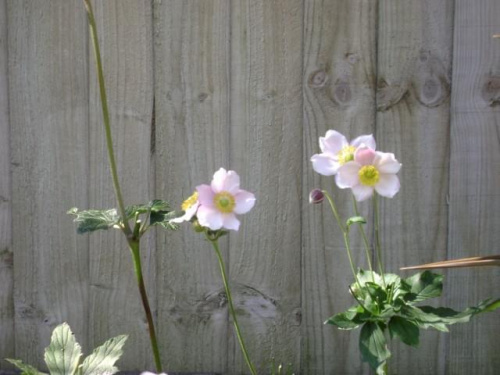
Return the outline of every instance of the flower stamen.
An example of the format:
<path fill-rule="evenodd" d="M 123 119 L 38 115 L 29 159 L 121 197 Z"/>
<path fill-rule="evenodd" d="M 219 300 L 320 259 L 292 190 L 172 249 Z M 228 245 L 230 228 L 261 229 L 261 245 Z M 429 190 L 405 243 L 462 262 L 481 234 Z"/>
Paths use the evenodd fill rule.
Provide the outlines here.
<path fill-rule="evenodd" d="M 337 154 L 338 160 L 340 165 L 342 165 L 350 161 L 354 160 L 354 152 L 356 151 L 356 147 L 351 145 L 350 145 L 343 147 Z"/>
<path fill-rule="evenodd" d="M 371 165 L 367 165 L 362 167 L 361 167 L 358 173 L 359 179 L 361 183 L 362 184 L 366 186 L 373 186 L 377 184 L 380 178 L 379 172 L 375 166 Z"/>
<path fill-rule="evenodd" d="M 198 193 L 196 190 L 193 194 L 182 203 L 181 208 L 184 211 L 186 211 L 195 204 L 198 200 Z"/>
<path fill-rule="evenodd" d="M 225 213 L 232 213 L 235 206 L 235 199 L 233 195 L 226 191 L 223 191 L 216 194 L 215 193 L 214 199 L 213 201 L 215 206 L 220 212 Z"/>

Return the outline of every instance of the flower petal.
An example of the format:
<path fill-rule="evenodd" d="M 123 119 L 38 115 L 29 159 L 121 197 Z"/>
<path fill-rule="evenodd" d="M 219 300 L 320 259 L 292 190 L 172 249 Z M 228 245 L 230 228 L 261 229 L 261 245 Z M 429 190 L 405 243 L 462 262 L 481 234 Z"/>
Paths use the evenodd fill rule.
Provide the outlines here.
<path fill-rule="evenodd" d="M 376 151 L 366 146 L 361 146 L 355 151 L 354 156 L 354 160 L 360 164 L 363 165 L 372 165 L 376 155 Z"/>
<path fill-rule="evenodd" d="M 210 207 L 214 206 L 213 202 L 215 194 L 211 186 L 204 184 L 196 187 L 196 189 L 198 193 L 198 202 L 202 205 Z"/>
<path fill-rule="evenodd" d="M 311 157 L 312 166 L 314 170 L 318 173 L 325 176 L 331 176 L 336 174 L 339 167 L 339 163 L 335 161 L 332 157 L 326 154 L 316 154 Z"/>
<path fill-rule="evenodd" d="M 374 164 L 381 173 L 388 173 L 393 174 L 398 173 L 402 165 L 396 159 L 393 153 L 387 153 L 377 152 L 374 162 Z"/>
<path fill-rule="evenodd" d="M 224 190 L 224 186 L 227 174 L 227 172 L 224 168 L 220 168 L 217 172 L 214 173 L 213 178 L 211 184 L 212 190 L 217 193 L 220 192 Z"/>
<path fill-rule="evenodd" d="M 380 174 L 379 182 L 375 185 L 375 189 L 379 195 L 390 198 L 393 198 L 400 189 L 400 184 L 399 179 L 396 175 L 392 174 Z"/>
<path fill-rule="evenodd" d="M 340 167 L 336 176 L 335 179 L 337 186 L 342 189 L 347 188 L 351 188 L 359 183 L 359 177 L 358 173 L 361 166 L 357 162 L 351 161 Z"/>
<path fill-rule="evenodd" d="M 202 205 L 199 206 L 197 213 L 197 219 L 201 226 L 206 227 L 212 230 L 217 230 L 222 228 L 223 222 L 223 216 L 220 212 L 213 208 Z"/>
<path fill-rule="evenodd" d="M 197 202 L 194 204 L 186 210 L 184 215 L 180 217 L 170 220 L 170 222 L 177 223 L 181 223 L 185 221 L 190 221 L 192 218 L 196 213 L 200 204 L 198 203 L 200 202 Z"/>
<path fill-rule="evenodd" d="M 325 137 L 320 137 L 319 142 L 320 148 L 323 153 L 327 152 L 335 155 L 339 152 L 346 146 L 349 144 L 345 136 L 338 132 L 334 130 L 327 130 Z"/>
<path fill-rule="evenodd" d="M 360 184 L 356 185 L 357 186 L 352 187 L 352 191 L 355 197 L 356 201 L 360 202 L 365 200 L 369 198 L 373 195 L 374 188 L 373 187 Z"/>
<path fill-rule="evenodd" d="M 228 214 L 223 214 L 222 217 L 223 223 L 223 227 L 229 230 L 233 230 L 237 231 L 239 230 L 240 222 L 236 217 L 234 214 L 230 213 Z"/>
<path fill-rule="evenodd" d="M 351 145 L 357 147 L 355 148 L 359 147 L 364 144 L 367 147 L 373 150 L 377 149 L 376 148 L 376 143 L 374 138 L 371 134 L 369 135 L 362 135 L 358 137 L 351 141 Z"/>
<path fill-rule="evenodd" d="M 226 175 L 226 177 L 223 183 L 223 190 L 228 192 L 234 194 L 239 190 L 240 181 L 240 177 L 239 176 L 235 171 L 231 170 L 229 170 Z"/>
<path fill-rule="evenodd" d="M 254 195 L 254 194 L 244 190 L 239 190 L 234 196 L 235 200 L 235 204 L 234 211 L 237 214 L 244 214 L 250 211 L 254 206 L 256 199 Z"/>

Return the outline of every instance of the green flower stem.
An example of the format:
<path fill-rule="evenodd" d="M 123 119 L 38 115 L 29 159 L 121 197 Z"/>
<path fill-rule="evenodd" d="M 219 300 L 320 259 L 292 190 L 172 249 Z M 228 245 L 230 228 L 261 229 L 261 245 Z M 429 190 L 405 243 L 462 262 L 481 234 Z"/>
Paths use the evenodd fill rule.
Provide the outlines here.
<path fill-rule="evenodd" d="M 326 190 L 322 190 L 323 193 L 327 199 L 329 203 L 332 210 L 334 216 L 343 234 L 345 246 L 346 246 L 347 254 L 350 264 L 351 269 L 355 280 L 361 290 L 361 287 L 355 271 L 355 268 L 353 262 L 351 253 L 349 235 L 347 227 L 344 227 L 342 223 L 336 207 L 335 203 L 332 198 Z"/>
<path fill-rule="evenodd" d="M 375 280 L 371 261 L 370 247 L 364 228 L 362 224 L 359 224 L 360 231 L 362 235 L 363 240 L 365 247 L 366 254 L 367 260 L 371 274 L 372 274 L 372 280 L 375 284 Z M 359 212 L 356 200 L 353 194 L 352 196 L 353 206 L 355 213 L 356 216 L 359 216 Z"/>
<path fill-rule="evenodd" d="M 247 351 L 242 337 L 234 308 L 231 294 L 227 279 L 224 263 L 218 244 L 218 240 L 210 239 L 207 235 L 207 239 L 211 242 L 217 256 L 220 268 L 222 278 L 229 305 L 230 312 L 232 316 L 235 329 L 238 340 L 246 362 L 252 374 L 252 375 L 256 375 L 256 371 L 251 361 Z"/>
<path fill-rule="evenodd" d="M 373 194 L 373 200 L 375 219 L 375 232 L 376 252 L 378 265 L 384 286 L 386 288 L 386 284 L 384 274 L 384 270 L 382 261 L 381 250 L 379 230 L 379 212 L 377 194 Z"/>
<path fill-rule="evenodd" d="M 99 86 L 104 125 L 105 129 L 108 154 L 113 184 L 121 216 L 123 220 L 123 230 L 127 237 L 130 237 L 132 233 L 128 222 L 126 219 L 125 208 L 119 183 L 114 153 L 110 124 L 109 114 L 105 84 L 100 51 L 95 20 L 90 0 L 83 0 L 87 12 L 91 38 L 94 49 Z"/>
<path fill-rule="evenodd" d="M 147 295 L 143 277 L 142 272 L 141 260 L 140 253 L 140 243 L 139 239 L 135 240 L 133 239 L 128 242 L 130 250 L 132 254 L 134 262 L 134 267 L 142 302 L 146 316 L 148 325 L 148 329 L 157 373 L 162 373 L 162 367 L 161 362 L 153 319 Z"/>

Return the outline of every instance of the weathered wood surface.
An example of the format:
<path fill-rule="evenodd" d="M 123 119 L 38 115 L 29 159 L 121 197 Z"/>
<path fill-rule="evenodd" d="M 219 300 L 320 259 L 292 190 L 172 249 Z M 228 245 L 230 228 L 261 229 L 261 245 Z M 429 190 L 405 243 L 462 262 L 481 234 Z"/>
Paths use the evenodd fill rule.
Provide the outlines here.
<path fill-rule="evenodd" d="M 500 238 L 498 232 L 500 144 L 498 137 L 500 42 L 490 36 L 500 32 L 500 6 L 496 0 L 465 1 L 339 0 L 116 0 L 94 2 L 102 50 L 115 147 L 126 205 L 162 197 L 177 207 L 200 183 L 208 183 L 219 166 L 239 171 L 243 188 L 255 192 L 258 201 L 253 211 L 242 217 L 242 228 L 221 240 L 242 330 L 259 373 L 269 373 L 271 357 L 303 374 L 369 374 L 368 366 L 360 362 L 357 332 L 343 332 L 322 324 L 326 318 L 354 303 L 345 290 L 352 279 L 341 236 L 328 206 L 309 206 L 306 196 L 314 186 L 332 190 L 344 218 L 353 214 L 350 193 L 336 189 L 332 180 L 313 173 L 309 158 L 319 151 L 318 138 L 334 128 L 350 137 L 374 132 L 379 149 L 395 153 L 403 165 L 400 175 L 403 190 L 392 200 L 381 200 L 384 254 L 387 271 L 397 271 L 400 266 L 496 252 Z M 120 368 L 130 370 L 153 369 L 146 324 L 137 293 L 131 258 L 120 233 L 110 231 L 79 237 L 66 211 L 69 207 L 94 208 L 115 206 L 107 159 L 93 55 L 82 0 L 0 1 L 0 358 L 15 356 L 39 366 L 53 326 L 67 320 L 86 350 L 121 332 L 131 335 Z M 248 373 L 231 324 L 216 258 L 210 245 L 186 225 L 177 233 L 151 232 L 143 242 L 143 263 L 165 368 L 171 371 L 210 371 L 226 374 Z M 494 374 L 499 365 L 498 313 L 477 317 L 471 324 L 452 326 L 449 335 L 423 331 L 419 349 L 391 344 L 393 373 Z M 459 310 L 494 295 L 500 276 L 495 269 L 447 271 L 445 303 Z M 352 240 L 355 263 L 367 266 L 361 240 Z M 374 217 L 370 203 L 359 204 L 363 216 Z M 372 225 L 365 226 L 372 238 Z"/>
<path fill-rule="evenodd" d="M 88 81 L 86 21 L 78 1 L 19 1 L 7 1 L 9 76 L 9 95 L 11 142 L 12 208 L 12 249 L 15 258 L 14 268 L 15 338 L 15 356 L 37 365 L 54 327 L 63 321 L 67 321 L 77 336 L 83 338 L 82 344 L 87 346 L 88 308 L 88 239 L 84 237 L 77 238 L 74 226 L 65 212 L 72 206 L 86 207 L 89 203 L 86 182 L 88 178 Z"/>
<path fill-rule="evenodd" d="M 10 167 L 10 136 L 8 96 L 8 75 L 7 12 L 6 4 L 3 0 L 0 4 L 0 177 L 0 297 L 0 331 L 2 339 L 0 339 L 0 354 L 4 357 L 12 357 L 14 354 L 14 327 L 13 282 L 13 255 L 11 245 L 12 245 L 11 194 Z"/>
<path fill-rule="evenodd" d="M 377 147 L 385 151 L 394 153 L 403 166 L 399 175 L 402 187 L 400 193 L 393 199 L 380 199 L 383 256 L 387 272 L 396 272 L 404 265 L 418 264 L 421 260 L 434 261 L 445 259 L 447 255 L 448 206 L 447 201 L 449 169 L 450 84 L 451 74 L 453 7 L 453 1 L 438 1 L 384 0 L 379 2 L 377 81 L 377 118 L 376 125 Z M 389 367 L 396 373 L 406 373 L 410 362 L 413 373 L 430 375 L 444 372 L 443 341 L 438 339 L 444 335 L 434 331 L 424 331 L 421 336 L 419 349 L 411 348 L 395 340 L 389 345 L 393 356 Z M 412 273 L 404 272 L 407 277 Z"/>
<path fill-rule="evenodd" d="M 375 90 L 376 56 L 375 43 L 377 8 L 375 2 L 359 1 L 306 1 L 305 5 L 304 38 L 304 74 L 303 78 L 304 98 L 304 122 L 302 220 L 303 246 L 302 263 L 303 339 L 302 348 L 303 374 L 355 374 L 367 372 L 367 366 L 360 364 L 358 345 L 358 333 L 339 331 L 332 326 L 324 326 L 323 322 L 329 317 L 351 306 L 354 302 L 347 292 L 353 278 L 344 247 L 342 235 L 328 205 L 312 206 L 308 204 L 308 193 L 312 188 L 323 187 L 332 193 L 342 217 L 353 216 L 351 192 L 337 189 L 332 178 L 322 178 L 313 171 L 309 160 L 312 155 L 320 152 L 318 138 L 325 135 L 327 129 L 335 129 L 352 139 L 361 134 L 370 134 L 374 133 L 375 111 Z M 352 239 L 353 259 L 361 266 L 366 266 L 365 253 L 362 242 Z M 365 204 L 359 206 L 363 215 L 369 216 L 369 206 Z M 335 355 L 341 351 L 344 355 Z"/>
<path fill-rule="evenodd" d="M 477 2 L 455 1 L 453 75 L 453 89 L 451 107 L 450 205 L 448 259 L 468 256 L 497 254 L 500 241 L 499 223 L 500 193 L 500 113 L 497 106 L 500 96 L 500 40 L 491 37 L 500 30 L 500 2 L 493 0 L 482 0 Z M 454 327 L 447 340 L 445 356 L 449 359 L 446 366 L 447 373 L 493 373 L 498 370 L 498 342 L 492 333 L 498 331 L 498 315 L 485 315 L 467 325 Z M 500 274 L 497 270 L 481 271 L 470 269 L 449 273 L 449 283 L 446 289 L 448 305 L 458 308 L 469 306 L 480 300 L 493 296 L 498 297 L 498 287 L 500 283 Z"/>
<path fill-rule="evenodd" d="M 150 145 L 153 103 L 152 5 L 149 0 L 116 0 L 112 1 L 94 1 L 94 8 L 106 80 L 109 110 L 119 176 L 125 205 L 146 203 L 152 199 L 154 184 Z M 89 236 L 89 345 L 95 347 L 110 337 L 126 333 L 133 345 L 126 345 L 121 368 L 135 370 L 148 368 L 151 358 L 147 325 L 136 282 L 131 254 L 121 231 L 99 231 Z M 94 54 L 89 40 L 89 115 L 90 155 L 87 180 L 89 200 L 88 208 L 109 208 L 117 206 L 110 173 L 95 64 Z M 155 277 L 156 268 L 154 238 L 150 235 L 142 241 L 142 259 L 145 279 L 153 312 L 156 308 Z"/>

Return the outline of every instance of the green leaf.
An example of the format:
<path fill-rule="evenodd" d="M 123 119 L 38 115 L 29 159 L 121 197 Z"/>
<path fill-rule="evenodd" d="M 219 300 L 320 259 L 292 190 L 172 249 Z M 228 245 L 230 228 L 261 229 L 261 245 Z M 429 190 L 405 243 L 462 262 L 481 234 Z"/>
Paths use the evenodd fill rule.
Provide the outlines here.
<path fill-rule="evenodd" d="M 351 330 L 356 328 L 360 326 L 363 322 L 358 315 L 360 311 L 360 306 L 353 306 L 346 311 L 342 313 L 337 314 L 331 317 L 324 322 L 324 324 L 329 324 L 337 326 L 340 330 Z"/>
<path fill-rule="evenodd" d="M 353 224 L 366 224 L 366 219 L 363 217 L 359 216 L 355 216 L 350 218 L 346 220 L 346 226 L 348 227 Z"/>
<path fill-rule="evenodd" d="M 82 375 L 90 375 L 113 374 L 119 370 L 114 365 L 123 353 L 122 347 L 123 347 L 128 336 L 122 335 L 108 340 L 103 344 L 94 350 L 92 354 L 85 359 L 81 367 Z"/>
<path fill-rule="evenodd" d="M 359 340 L 359 345 L 363 361 L 368 362 L 371 368 L 376 370 L 378 368 L 392 355 L 388 349 L 386 339 L 382 328 L 381 328 L 379 323 L 371 322 L 367 322 L 362 327 Z"/>
<path fill-rule="evenodd" d="M 24 364 L 21 360 L 11 359 L 7 359 L 5 360 L 9 362 L 12 364 L 22 371 L 20 375 L 45 375 L 47 374 L 38 371 L 37 369 L 30 365 Z"/>
<path fill-rule="evenodd" d="M 51 375 L 71 375 L 75 373 L 78 367 L 79 362 L 82 355 L 80 345 L 76 342 L 73 334 L 68 324 L 64 323 L 55 328 L 52 334 L 50 345 L 45 350 L 45 361 Z"/>
<path fill-rule="evenodd" d="M 405 296 L 405 300 L 411 302 L 419 302 L 428 299 L 440 296 L 442 292 L 443 284 L 443 276 L 438 274 L 431 273 L 430 271 L 424 271 L 424 272 L 416 274 L 411 277 L 404 280 L 404 282 L 410 286 L 410 292 Z"/>
<path fill-rule="evenodd" d="M 125 214 L 128 219 L 134 218 L 136 214 L 144 214 L 148 212 L 159 212 L 163 211 L 166 212 L 170 211 L 170 205 L 167 201 L 156 199 L 151 201 L 147 204 L 142 204 L 127 206 L 125 209 Z"/>
<path fill-rule="evenodd" d="M 396 337 L 400 338 L 402 342 L 410 346 L 418 347 L 419 341 L 419 329 L 417 325 L 406 319 L 402 317 L 395 316 L 391 318 L 388 326 L 391 338 Z"/>
<path fill-rule="evenodd" d="M 151 212 L 150 219 L 150 225 L 159 225 L 166 229 L 175 230 L 179 227 L 176 223 L 171 222 L 171 220 L 180 217 L 184 215 L 184 211 L 160 211 L 156 212 Z"/>
<path fill-rule="evenodd" d="M 117 213 L 116 209 L 96 210 L 92 210 L 80 211 L 76 208 L 71 208 L 67 213 L 77 217 L 73 220 L 78 224 L 77 228 L 77 232 L 81 234 L 98 230 L 106 230 L 120 222 L 120 218 Z"/>

